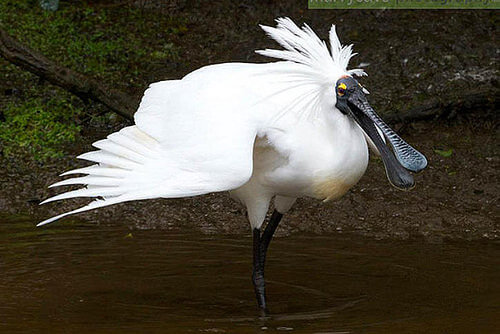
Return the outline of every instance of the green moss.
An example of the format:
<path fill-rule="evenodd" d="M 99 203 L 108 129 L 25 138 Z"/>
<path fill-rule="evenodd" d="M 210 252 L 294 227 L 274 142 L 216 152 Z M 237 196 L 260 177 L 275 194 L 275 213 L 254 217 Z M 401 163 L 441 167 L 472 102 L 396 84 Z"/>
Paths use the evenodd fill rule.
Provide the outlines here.
<path fill-rule="evenodd" d="M 8 104 L 3 113 L 5 120 L 0 123 L 0 141 L 4 156 L 11 157 L 21 154 L 23 155 L 28 154 L 38 161 L 44 161 L 50 158 L 61 157 L 63 154 L 62 146 L 71 142 L 74 142 L 81 128 L 76 124 L 75 120 L 82 111 L 74 107 L 70 100 L 60 99 L 54 99 L 44 102 L 38 98 L 36 99 L 27 100 L 22 103 L 17 105 L 13 103 Z"/>
<path fill-rule="evenodd" d="M 135 7 L 123 6 L 108 8 L 89 7 L 85 2 L 61 3 L 59 11 L 51 12 L 42 10 L 36 1 L 22 0 L 5 0 L 0 3 L 0 21 L 3 28 L 35 50 L 64 65 L 76 70 L 110 82 L 117 81 L 118 85 L 125 84 L 145 85 L 135 80 L 140 69 L 148 67 L 149 56 L 154 55 L 163 58 L 177 58 L 177 47 L 165 37 L 184 33 L 187 29 L 186 25 L 180 20 L 169 17 L 163 13 L 149 13 L 145 16 Z"/>
<path fill-rule="evenodd" d="M 133 91 L 138 88 L 145 88 L 151 82 L 151 73 L 158 73 L 167 61 L 178 61 L 180 57 L 178 48 L 171 39 L 187 31 L 185 21 L 171 17 L 160 11 L 152 11 L 145 13 L 131 5 L 113 6 L 92 5 L 84 1 L 61 2 L 59 10 L 52 12 L 41 10 L 37 0 L 1 0 L 0 5 L 0 26 L 13 36 L 57 63 L 97 79 L 112 87 L 126 91 Z M 4 155 L 11 156 L 25 152 L 37 160 L 42 160 L 63 155 L 64 145 L 75 140 L 79 130 L 74 118 L 82 112 L 82 103 L 64 91 L 46 83 L 37 84 L 39 78 L 0 59 L 0 76 L 4 79 L 0 84 L 0 92 L 15 90 L 19 93 L 6 96 L 0 100 L 0 111 L 3 111 L 5 120 L 0 122 L 0 139 Z M 111 117 L 84 117 L 105 124 Z M 83 126 L 92 126 L 84 122 Z"/>
<path fill-rule="evenodd" d="M 161 60 L 163 59 L 174 60 L 178 60 L 179 58 L 178 50 L 177 49 L 173 43 L 166 43 L 161 50 L 155 51 L 150 54 L 152 58 Z"/>

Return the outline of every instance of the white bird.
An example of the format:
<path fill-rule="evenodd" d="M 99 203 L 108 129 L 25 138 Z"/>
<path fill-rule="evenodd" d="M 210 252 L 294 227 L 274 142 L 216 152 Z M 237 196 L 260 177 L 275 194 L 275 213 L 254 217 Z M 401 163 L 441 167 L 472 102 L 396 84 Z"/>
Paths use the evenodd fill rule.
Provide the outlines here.
<path fill-rule="evenodd" d="M 56 183 L 51 186 L 83 184 L 85 188 L 64 193 L 48 199 L 41 204 L 76 197 L 97 197 L 91 204 L 40 222 L 38 226 L 45 225 L 68 215 L 127 201 L 161 198 L 177 198 L 226 191 L 246 207 L 254 238 L 253 281 L 258 304 L 262 312 L 267 310 L 265 292 L 264 265 L 267 248 L 280 219 L 291 207 L 297 198 L 306 196 L 326 201 L 339 198 L 357 183 L 367 168 L 370 146 L 381 155 L 390 182 L 398 188 L 407 189 L 415 185 L 409 171 L 417 172 L 425 168 L 427 162 L 424 156 L 406 143 L 381 120 L 367 102 L 365 96 L 366 91 L 355 79 L 366 74 L 362 69 L 346 69 L 352 55 L 352 45 L 342 46 L 332 25 L 329 35 L 330 49 L 305 23 L 301 29 L 288 18 L 278 18 L 276 27 L 260 26 L 268 35 L 282 46 L 283 50 L 265 49 L 256 53 L 281 60 L 262 64 L 240 63 L 225 63 L 203 67 L 178 80 L 170 80 L 154 83 L 146 90 L 135 116 L 135 125 L 127 127 L 92 145 L 99 150 L 82 154 L 78 158 L 96 163 L 91 166 L 70 171 L 61 175 L 87 174 Z M 262 233 L 261 228 L 273 198 L 275 210 Z M 388 140 L 395 155 L 386 147 L 384 136 Z"/>

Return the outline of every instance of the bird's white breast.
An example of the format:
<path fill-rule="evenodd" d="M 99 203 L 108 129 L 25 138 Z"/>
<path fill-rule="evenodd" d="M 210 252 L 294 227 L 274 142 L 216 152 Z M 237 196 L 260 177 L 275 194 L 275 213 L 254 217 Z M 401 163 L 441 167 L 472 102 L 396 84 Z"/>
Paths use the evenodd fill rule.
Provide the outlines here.
<path fill-rule="evenodd" d="M 254 174 L 251 181 L 257 182 L 270 191 L 277 194 L 294 197 L 308 196 L 324 200 L 337 199 L 346 193 L 351 187 L 357 183 L 366 170 L 368 162 L 368 147 L 362 131 L 351 119 L 346 116 L 339 114 L 324 120 L 289 123 L 268 131 L 265 138 L 257 142 L 254 153 Z"/>

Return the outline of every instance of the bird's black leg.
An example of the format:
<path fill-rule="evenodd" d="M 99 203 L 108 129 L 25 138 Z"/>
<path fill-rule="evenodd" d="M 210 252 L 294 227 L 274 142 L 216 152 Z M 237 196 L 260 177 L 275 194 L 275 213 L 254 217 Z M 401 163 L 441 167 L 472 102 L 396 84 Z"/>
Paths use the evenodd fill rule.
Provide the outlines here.
<path fill-rule="evenodd" d="M 253 231 L 253 267 L 252 278 L 257 301 L 259 307 L 265 316 L 267 310 L 265 291 L 264 268 L 263 258 L 261 249 L 261 236 L 260 229 L 255 228 Z"/>
<path fill-rule="evenodd" d="M 272 215 L 262 235 L 261 239 L 264 249 L 264 259 L 265 261 L 265 256 L 267 249 L 274 234 L 280 222 L 283 215 L 276 210 L 274 210 Z"/>
<path fill-rule="evenodd" d="M 264 269 L 267 250 L 274 233 L 282 217 L 282 214 L 275 210 L 274 211 L 264 231 L 261 236 L 260 229 L 253 229 L 253 271 L 252 278 L 253 282 L 258 305 L 265 316 L 268 313 L 266 301 L 265 288 Z"/>

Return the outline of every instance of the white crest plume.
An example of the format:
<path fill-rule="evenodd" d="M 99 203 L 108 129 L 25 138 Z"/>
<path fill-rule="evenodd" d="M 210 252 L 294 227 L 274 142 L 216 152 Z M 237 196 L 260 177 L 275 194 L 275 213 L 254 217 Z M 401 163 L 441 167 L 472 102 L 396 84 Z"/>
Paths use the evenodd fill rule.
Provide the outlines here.
<path fill-rule="evenodd" d="M 352 45 L 342 46 L 335 30 L 335 25 L 332 25 L 329 33 L 330 45 L 330 51 L 326 45 L 306 23 L 301 29 L 288 17 L 276 19 L 277 24 L 276 28 L 262 25 L 260 26 L 269 36 L 280 44 L 286 50 L 276 50 L 272 49 L 258 50 L 255 52 L 265 56 L 293 62 L 300 64 L 305 65 L 300 74 L 307 81 L 321 85 L 330 84 L 334 84 L 339 77 L 346 74 L 351 75 L 363 76 L 367 74 L 361 69 L 346 70 L 350 59 L 357 54 L 352 52 Z"/>

